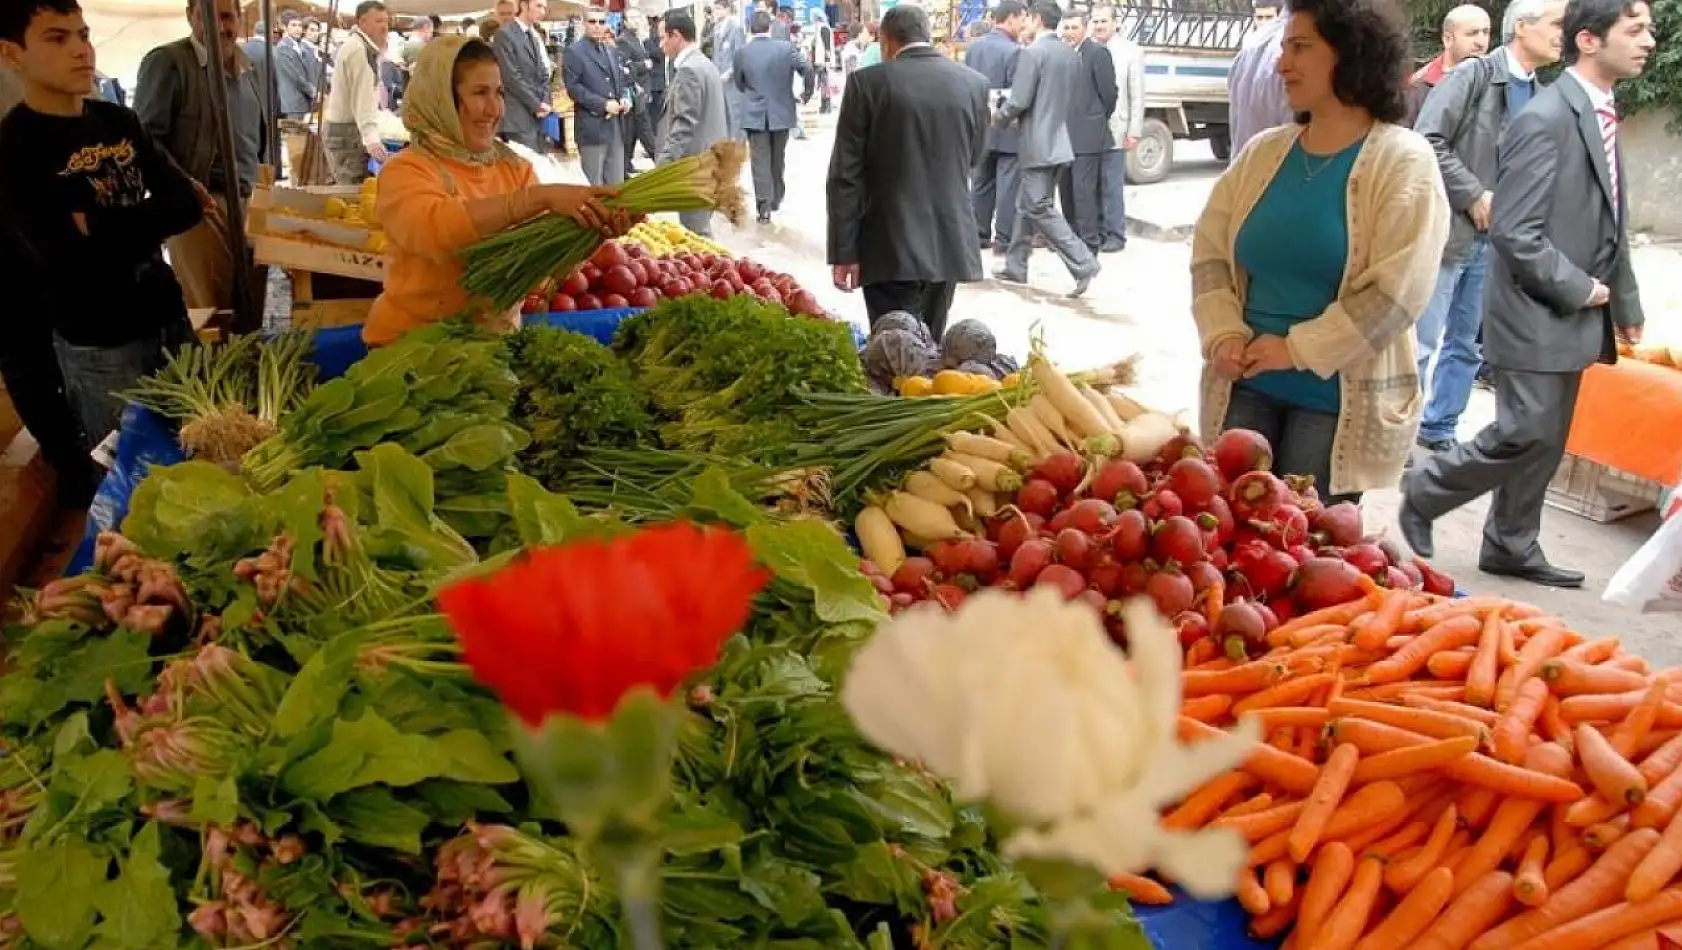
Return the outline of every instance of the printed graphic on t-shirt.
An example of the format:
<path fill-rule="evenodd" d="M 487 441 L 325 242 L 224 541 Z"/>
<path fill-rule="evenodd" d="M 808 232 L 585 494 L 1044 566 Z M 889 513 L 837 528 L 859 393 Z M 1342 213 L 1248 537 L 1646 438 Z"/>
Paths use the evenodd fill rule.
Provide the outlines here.
<path fill-rule="evenodd" d="M 116 143 L 86 146 L 73 153 L 65 167 L 58 174 L 64 178 L 80 178 L 88 184 L 96 204 L 101 208 L 130 207 L 142 203 L 146 193 L 143 173 L 137 161 L 136 150 L 131 140 L 124 139 Z"/>

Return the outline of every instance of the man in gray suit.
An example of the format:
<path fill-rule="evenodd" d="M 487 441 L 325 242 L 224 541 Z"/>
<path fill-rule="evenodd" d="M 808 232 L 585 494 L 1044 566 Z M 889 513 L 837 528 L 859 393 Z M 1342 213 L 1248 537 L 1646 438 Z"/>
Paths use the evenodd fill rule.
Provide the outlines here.
<path fill-rule="evenodd" d="M 540 152 L 548 151 L 542 123 L 552 111 L 552 95 L 550 85 L 553 67 L 548 54 L 541 25 L 547 13 L 547 0 L 520 0 L 516 17 L 496 32 L 490 40 L 501 68 L 505 89 L 506 107 L 501 129 L 503 138 Z"/>
<path fill-rule="evenodd" d="M 693 17 L 686 11 L 676 7 L 662 21 L 661 51 L 671 71 L 658 133 L 658 164 L 700 153 L 727 137 L 726 107 L 723 84 L 718 70 L 696 45 L 697 32 Z M 681 223 L 695 234 L 711 237 L 712 211 L 680 212 Z"/>
<path fill-rule="evenodd" d="M 967 216 L 970 173 L 985 148 L 988 123 L 987 81 L 974 71 L 949 60 L 932 47 L 929 16 L 919 5 L 901 4 L 884 14 L 880 27 L 883 63 L 855 74 L 842 101 L 827 183 L 828 256 L 837 288 L 848 292 L 862 287 L 871 325 L 888 312 L 905 311 L 920 317 L 936 340 L 941 340 L 957 282 L 978 281 L 983 277 L 973 218 Z"/>
<path fill-rule="evenodd" d="M 729 134 L 732 139 L 745 142 L 746 137 L 742 121 L 744 98 L 734 81 L 734 67 L 737 54 L 747 41 L 747 35 L 739 15 L 735 12 L 729 0 L 718 0 L 714 4 L 713 61 L 718 69 L 724 86 Z"/>
<path fill-rule="evenodd" d="M 1564 73 L 1511 119 L 1501 141 L 1490 228 L 1494 256 L 1486 295 L 1485 352 L 1496 381 L 1497 419 L 1469 442 L 1433 456 L 1404 481 L 1399 523 L 1406 541 L 1421 556 L 1432 555 L 1431 522 L 1489 491 L 1494 493 L 1484 532 L 1479 570 L 1556 587 L 1581 587 L 1584 574 L 1549 564 L 1538 541 L 1546 489 L 1563 456 L 1583 371 L 1594 362 L 1616 362 L 1616 341 L 1639 342 L 1644 321 L 1631 264 L 1626 224 L 1627 204 L 1613 91 L 1616 82 L 1639 76 L 1654 45 L 1651 12 L 1645 0 L 1571 0 L 1564 17 Z"/>
<path fill-rule="evenodd" d="M 793 87 L 794 76 L 800 75 L 810 87 L 812 67 L 791 42 L 772 38 L 772 17 L 763 10 L 753 14 L 753 37 L 737 54 L 733 69 L 734 85 L 744 93 L 743 125 L 747 133 L 758 220 L 768 224 L 774 211 L 779 210 L 785 193 L 784 156 L 790 131 L 799 121 Z"/>
<path fill-rule="evenodd" d="M 988 147 L 973 175 L 972 201 L 982 249 L 992 246 L 999 255 L 1008 247 L 1015 224 L 1018 183 L 1018 132 L 1010 126 L 990 129 Z M 965 64 L 983 75 L 989 83 L 991 106 L 1001 105 L 1008 97 L 1021 51 L 1017 38 L 1026 26 L 1027 10 L 1020 0 L 1001 0 L 991 11 L 993 29 L 969 44 L 965 53 Z"/>
<path fill-rule="evenodd" d="M 283 17 L 285 35 L 275 48 L 278 100 L 278 112 L 282 119 L 296 121 L 307 120 L 314 107 L 318 94 L 321 75 L 321 62 L 319 56 L 304 44 L 305 18 L 289 13 Z"/>
<path fill-rule="evenodd" d="M 1082 295 L 1100 270 L 1099 262 L 1054 206 L 1054 195 L 1061 168 L 1075 159 L 1068 130 L 1069 105 L 1080 70 L 1079 56 L 1055 34 L 1062 12 L 1053 0 L 1039 0 L 1031 7 L 1025 33 L 1032 41 L 1019 58 L 1009 98 L 995 115 L 995 124 L 1015 124 L 1020 133 L 1018 158 L 1019 170 L 1018 216 L 1004 266 L 992 275 L 999 280 L 1026 284 L 1029 276 L 1029 263 L 1035 232 L 1043 235 L 1076 280 L 1069 297 Z"/>
<path fill-rule="evenodd" d="M 1117 87 L 1117 102 L 1110 118 L 1110 131 L 1115 146 L 1104 154 L 1101 167 L 1102 217 L 1103 240 L 1100 249 L 1104 254 L 1123 251 L 1127 240 L 1124 197 L 1126 173 L 1126 153 L 1135 148 L 1142 134 L 1145 115 L 1144 52 L 1140 46 L 1118 31 L 1115 9 L 1111 7 L 1097 7 L 1091 15 L 1092 35 L 1109 50 L 1113 58 Z"/>
<path fill-rule="evenodd" d="M 1104 154 L 1115 147 L 1109 129 L 1109 122 L 1116 106 L 1117 84 L 1113 61 L 1108 49 L 1088 36 L 1084 14 L 1070 10 L 1059 23 L 1062 37 L 1078 55 L 1080 62 L 1071 99 L 1068 125 L 1074 161 L 1063 169 L 1060 182 L 1064 215 L 1084 243 L 1096 254 L 1103 243 L 1101 173 Z"/>

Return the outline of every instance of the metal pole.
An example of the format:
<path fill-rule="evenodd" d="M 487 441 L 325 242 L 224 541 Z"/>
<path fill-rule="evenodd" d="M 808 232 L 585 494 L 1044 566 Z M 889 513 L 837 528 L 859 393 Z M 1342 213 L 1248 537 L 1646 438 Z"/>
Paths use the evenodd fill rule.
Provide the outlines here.
<path fill-rule="evenodd" d="M 264 38 L 264 74 L 266 78 L 263 91 L 264 118 L 266 133 L 267 152 L 266 161 L 273 168 L 278 179 L 282 168 L 278 119 L 278 77 L 276 72 L 273 36 L 278 26 L 273 19 L 274 13 L 272 0 L 262 0 L 260 15 L 268 33 Z"/>
<path fill-rule="evenodd" d="M 205 68 L 219 149 L 219 167 L 223 178 L 228 243 L 233 263 L 232 331 L 242 333 L 257 330 L 261 325 L 261 313 L 252 313 L 254 302 L 251 286 L 251 271 L 244 227 L 244 212 L 235 156 L 235 143 L 231 119 L 217 4 L 217 0 L 193 0 L 204 35 L 203 40 L 207 53 Z"/>

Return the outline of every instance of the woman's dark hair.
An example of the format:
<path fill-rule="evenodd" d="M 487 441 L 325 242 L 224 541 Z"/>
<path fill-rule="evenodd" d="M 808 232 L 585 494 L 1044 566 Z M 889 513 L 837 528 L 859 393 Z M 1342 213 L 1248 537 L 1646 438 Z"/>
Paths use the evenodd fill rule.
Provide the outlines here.
<path fill-rule="evenodd" d="M 1377 121 L 1401 123 L 1407 115 L 1406 93 L 1411 61 L 1407 27 L 1393 0 L 1292 0 L 1290 14 L 1306 14 L 1314 20 L 1317 32 L 1336 53 L 1337 61 L 1332 74 L 1333 92 L 1342 103 L 1366 109 Z M 1298 122 L 1306 122 L 1306 116 L 1298 115 Z"/>
<path fill-rule="evenodd" d="M 1581 52 L 1577 45 L 1577 37 L 1579 33 L 1586 31 L 1604 42 L 1621 17 L 1634 15 L 1638 4 L 1645 5 L 1643 0 L 1571 0 L 1565 11 L 1562 30 L 1563 39 L 1560 59 L 1561 65 L 1572 66 L 1579 60 Z"/>
<path fill-rule="evenodd" d="M 456 90 L 466 69 L 474 64 L 484 62 L 497 63 L 495 52 L 488 42 L 476 39 L 469 39 L 462 45 L 457 54 L 452 67 L 451 83 L 452 101 L 455 107 L 459 109 L 460 105 L 459 94 Z"/>

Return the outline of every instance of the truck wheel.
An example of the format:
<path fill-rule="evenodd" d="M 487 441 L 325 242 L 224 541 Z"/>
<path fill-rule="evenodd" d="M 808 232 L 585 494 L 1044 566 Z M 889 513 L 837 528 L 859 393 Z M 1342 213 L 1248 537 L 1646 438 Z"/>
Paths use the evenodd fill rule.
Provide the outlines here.
<path fill-rule="evenodd" d="M 1171 170 L 1173 158 L 1173 135 L 1166 123 L 1157 118 L 1147 117 L 1143 124 L 1142 133 L 1135 148 L 1128 153 L 1126 162 L 1127 178 L 1131 183 L 1141 185 L 1157 183 L 1165 179 Z"/>
<path fill-rule="evenodd" d="M 1225 163 L 1230 161 L 1231 153 L 1231 138 L 1229 130 L 1223 130 L 1212 135 L 1209 140 L 1213 157 L 1218 161 Z"/>

